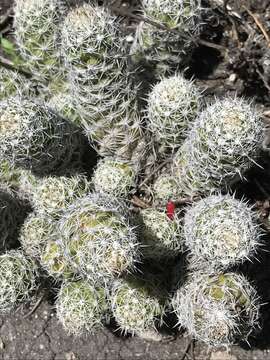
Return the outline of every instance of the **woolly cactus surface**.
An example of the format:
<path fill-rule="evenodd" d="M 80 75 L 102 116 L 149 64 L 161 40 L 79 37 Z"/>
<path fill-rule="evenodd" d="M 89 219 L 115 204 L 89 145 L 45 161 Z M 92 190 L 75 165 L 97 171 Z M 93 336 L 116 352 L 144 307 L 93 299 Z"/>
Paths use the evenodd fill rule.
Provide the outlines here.
<path fill-rule="evenodd" d="M 72 157 L 79 157 L 81 146 L 81 139 L 76 128 L 62 118 L 58 116 L 47 107 L 36 103 L 29 99 L 22 100 L 19 98 L 10 98 L 0 103 L 0 159 L 6 159 L 13 165 L 18 165 L 45 173 L 67 166 L 71 161 Z"/>
<path fill-rule="evenodd" d="M 20 230 L 20 234 L 19 239 L 25 253 L 33 258 L 39 259 L 44 249 L 55 231 L 55 225 L 52 220 L 48 217 L 35 213 L 30 213 L 24 223 Z"/>
<path fill-rule="evenodd" d="M 181 146 L 187 134 L 187 130 L 189 129 L 199 110 L 200 93 L 194 85 L 192 81 L 186 80 L 180 73 L 171 77 L 162 79 L 158 84 L 154 86 L 149 96 L 146 117 L 148 127 L 161 149 L 159 147 L 159 152 L 172 153 Z"/>
<path fill-rule="evenodd" d="M 35 278 L 37 274 L 36 266 L 33 261 L 25 257 L 22 252 L 12 250 L 0 256 L 0 312 L 6 313 L 13 309 L 17 305 L 21 302 L 27 301 L 30 297 L 31 293 L 36 287 L 35 282 Z"/>
<path fill-rule="evenodd" d="M 243 276 L 231 273 L 211 275 L 195 273 L 191 279 L 181 288 L 177 290 L 172 300 L 172 304 L 179 321 L 180 326 L 186 328 L 195 339 L 200 340 L 212 346 L 231 345 L 238 340 L 246 340 L 249 334 L 258 327 L 259 310 L 258 298 L 255 290 Z"/>
<path fill-rule="evenodd" d="M 137 89 L 132 85 L 127 63 L 127 57 L 118 19 L 110 14 L 104 7 L 85 4 L 70 11 L 65 19 L 62 30 L 62 49 L 68 69 L 72 95 L 75 101 L 76 108 L 80 115 L 86 134 L 96 145 L 99 152 L 103 155 L 113 155 L 121 153 L 122 158 L 129 158 L 131 149 L 135 148 L 140 136 L 140 121 L 137 109 Z"/>
<path fill-rule="evenodd" d="M 161 325 L 163 316 L 165 312 L 164 304 L 157 296 L 158 292 L 153 285 L 136 278 L 131 278 L 127 280 L 121 280 L 115 281 L 112 291 L 111 299 L 113 314 L 123 333 L 130 333 L 139 335 L 139 336 L 150 330 L 155 330 L 157 325 Z"/>
<path fill-rule="evenodd" d="M 201 200 L 188 210 L 185 216 L 184 227 L 186 245 L 190 249 L 192 265 L 197 268 L 205 267 L 214 268 L 225 268 L 232 265 L 253 257 L 256 251 L 261 244 L 260 240 L 261 232 L 259 228 L 257 216 L 245 202 L 237 200 L 230 196 L 217 195 L 211 196 Z"/>
<path fill-rule="evenodd" d="M 178 213 L 175 214 L 174 219 L 171 220 L 164 211 L 160 211 L 155 209 L 148 208 L 141 211 L 142 220 L 143 224 L 142 235 L 142 242 L 143 246 L 142 251 L 144 255 L 149 258 L 165 260 L 163 259 L 167 257 L 172 257 L 178 255 L 181 251 L 183 247 L 182 221 Z"/>
<path fill-rule="evenodd" d="M 73 334 L 78 335 L 85 333 L 85 331 L 92 332 L 101 327 L 103 323 L 107 321 L 109 309 L 109 306 L 107 302 L 105 288 L 99 287 L 95 287 L 85 280 L 81 280 L 76 282 L 64 282 L 58 295 L 56 304 L 57 316 L 66 331 Z"/>
<path fill-rule="evenodd" d="M 136 236 L 135 230 L 129 223 L 128 219 L 119 212 L 110 207 L 110 199 L 106 200 L 106 197 L 100 198 L 94 194 L 79 200 L 74 204 L 64 213 L 60 223 L 60 231 L 62 235 L 63 246 L 71 264 L 80 272 L 90 278 L 98 281 L 107 278 L 120 275 L 124 272 L 134 269 L 140 258 L 139 247 Z"/>
<path fill-rule="evenodd" d="M 61 176 L 57 177 L 53 176 L 46 177 L 38 180 L 34 187 L 32 189 L 32 201 L 35 208 L 37 212 L 44 213 L 55 217 L 59 217 L 61 212 L 63 211 L 72 203 L 78 198 L 85 196 L 90 190 L 90 185 L 86 177 L 82 175 L 74 175 L 69 177 Z"/>
<path fill-rule="evenodd" d="M 190 0 L 186 1 L 170 0 L 143 0 L 143 15 L 152 22 L 142 22 L 137 29 L 135 41 L 131 52 L 135 63 L 145 63 L 154 67 L 155 71 L 157 77 L 171 72 L 186 63 L 189 58 L 193 48 L 193 38 L 198 35 L 201 25 L 201 15 L 202 9 L 200 0 Z"/>
<path fill-rule="evenodd" d="M 227 97 L 221 100 L 217 100 L 203 111 L 195 122 L 184 144 L 177 153 L 175 157 L 174 172 L 178 177 L 179 181 L 179 185 L 187 194 L 192 195 L 198 193 L 207 194 L 217 189 L 229 187 L 231 182 L 243 177 L 244 173 L 253 165 L 254 165 L 261 149 L 264 133 L 264 126 L 260 115 L 251 104 L 243 99 Z"/>
<path fill-rule="evenodd" d="M 111 194 L 116 197 L 127 196 L 131 188 L 135 182 L 135 172 L 132 166 L 124 162 L 106 159 L 99 162 L 95 171 L 93 178 L 93 183 L 96 191 Z"/>
<path fill-rule="evenodd" d="M 154 198 L 154 199 L 166 202 L 170 199 L 174 199 L 178 196 L 181 191 L 178 187 L 178 182 L 173 175 L 167 175 L 161 174 L 156 180 L 153 185 L 153 189 L 152 190 Z"/>
<path fill-rule="evenodd" d="M 59 65 L 59 38 L 59 24 L 64 8 L 64 3 L 60 0 L 15 0 L 14 16 L 15 38 L 23 57 L 27 60 L 27 65 L 32 73 L 40 75 L 49 78 L 53 72 L 60 72 Z"/>

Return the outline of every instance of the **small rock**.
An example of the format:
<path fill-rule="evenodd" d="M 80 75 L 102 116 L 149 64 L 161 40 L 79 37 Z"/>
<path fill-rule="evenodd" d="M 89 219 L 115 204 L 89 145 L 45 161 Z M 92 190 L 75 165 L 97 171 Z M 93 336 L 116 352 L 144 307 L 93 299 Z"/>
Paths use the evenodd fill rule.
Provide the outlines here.
<path fill-rule="evenodd" d="M 227 351 L 216 351 L 218 352 L 213 352 L 211 353 L 210 360 L 238 360 L 236 356 L 228 353 Z"/>
<path fill-rule="evenodd" d="M 5 347 L 5 345 L 1 337 L 0 340 L 0 350 L 3 350 Z"/>
<path fill-rule="evenodd" d="M 69 353 L 65 353 L 65 359 L 68 360 L 77 360 L 77 359 L 74 353 L 72 352 L 67 352 Z"/>

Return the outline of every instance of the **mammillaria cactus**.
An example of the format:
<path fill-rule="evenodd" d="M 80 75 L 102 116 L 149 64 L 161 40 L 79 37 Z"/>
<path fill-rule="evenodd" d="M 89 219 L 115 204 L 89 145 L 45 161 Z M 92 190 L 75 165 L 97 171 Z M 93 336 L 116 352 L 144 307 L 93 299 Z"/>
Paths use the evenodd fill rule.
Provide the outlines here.
<path fill-rule="evenodd" d="M 64 252 L 73 267 L 90 279 L 98 281 L 113 277 L 135 268 L 136 264 L 140 259 L 139 246 L 134 227 L 130 225 L 127 216 L 123 216 L 120 212 L 114 210 L 113 206 L 110 206 L 110 199 L 106 200 L 106 197 L 100 197 L 94 194 L 79 200 L 68 208 L 64 214 L 60 222 L 60 232 L 62 236 Z"/>
<path fill-rule="evenodd" d="M 164 262 L 164 259 L 176 256 L 183 250 L 183 237 L 182 222 L 180 216 L 176 211 L 174 218 L 170 219 L 167 215 L 165 211 L 161 211 L 151 208 L 148 209 L 144 209 L 140 212 L 142 220 L 142 252 L 145 257 L 150 258 L 157 259 L 155 260 L 162 259 Z"/>
<path fill-rule="evenodd" d="M 6 313 L 13 309 L 18 303 L 27 301 L 30 297 L 31 293 L 36 287 L 36 283 L 37 269 L 35 263 L 30 259 L 26 257 L 22 252 L 18 251 L 12 250 L 0 256 L 0 313 Z"/>
<path fill-rule="evenodd" d="M 177 316 L 180 326 L 186 328 L 194 338 L 206 342 L 209 346 L 231 345 L 237 341 L 246 339 L 252 331 L 256 329 L 258 325 L 259 311 L 258 297 L 255 290 L 243 276 L 231 273 L 211 275 L 194 273 L 191 279 L 173 295 L 172 305 Z"/>
<path fill-rule="evenodd" d="M 148 335 L 149 332 L 156 332 L 156 327 L 161 326 L 165 312 L 165 301 L 161 294 L 161 290 L 159 290 L 151 283 L 138 278 L 133 278 L 131 277 L 127 279 L 116 280 L 113 285 L 111 294 L 112 312 L 120 328 L 123 333 L 129 333 L 143 337 Z"/>
<path fill-rule="evenodd" d="M 118 19 L 110 14 L 108 10 L 101 6 L 85 4 L 70 11 L 64 21 L 62 32 L 62 46 L 70 81 L 72 95 L 75 101 L 75 106 L 81 117 L 87 136 L 93 140 L 102 155 L 114 155 L 119 152 L 119 148 L 123 148 L 121 154 L 124 159 L 130 157 L 130 151 L 135 147 L 140 137 L 140 122 L 137 110 L 137 91 L 131 81 L 131 76 L 128 72 L 127 57 Z"/>
<path fill-rule="evenodd" d="M 19 240 L 25 253 L 33 258 L 40 260 L 41 255 L 50 239 L 51 239 L 52 235 L 55 231 L 55 225 L 51 219 L 47 216 L 43 215 L 33 212 L 34 213 L 30 213 L 24 222 L 20 230 Z"/>
<path fill-rule="evenodd" d="M 102 287 L 96 287 L 84 280 L 80 280 L 76 282 L 69 282 L 71 281 L 64 282 L 59 292 L 56 304 L 57 316 L 66 331 L 79 336 L 85 332 L 92 332 L 97 329 L 99 329 L 102 325 L 108 321 L 109 305 L 107 301 L 106 290 Z"/>
<path fill-rule="evenodd" d="M 66 176 L 50 176 L 42 178 L 37 180 L 36 184 L 32 187 L 32 200 L 33 206 L 37 212 L 46 214 L 51 216 L 57 218 L 59 217 L 61 212 L 63 211 L 72 203 L 77 199 L 86 195 L 90 190 L 90 183 L 84 175 L 72 175 L 68 177 Z"/>
<path fill-rule="evenodd" d="M 146 115 L 146 120 L 148 128 L 159 147 L 158 150 L 163 156 L 174 153 L 182 144 L 187 134 L 187 130 L 190 129 L 192 124 L 198 113 L 200 106 L 200 95 L 199 91 L 195 86 L 192 81 L 186 80 L 181 74 L 177 74 L 168 78 L 163 78 L 160 82 L 155 85 L 150 93 L 148 100 L 148 105 Z"/>
<path fill-rule="evenodd" d="M 136 174 L 135 171 L 131 165 L 125 162 L 106 158 L 99 162 L 96 169 L 94 173 L 93 180 L 94 187 L 97 192 L 111 194 L 116 197 L 127 196 L 132 187 L 135 183 L 135 178 Z"/>
<path fill-rule="evenodd" d="M 188 210 L 185 216 L 184 223 L 185 242 L 191 254 L 191 266 L 199 269 L 206 266 L 207 268 L 220 269 L 242 262 L 253 257 L 261 244 L 260 238 L 262 233 L 259 227 L 257 214 L 243 201 L 240 201 L 228 195 L 213 195 L 201 200 Z"/>
<path fill-rule="evenodd" d="M 173 200 L 174 199 L 178 196 L 181 191 L 178 187 L 178 182 L 176 178 L 172 175 L 169 175 L 161 174 L 156 180 L 153 185 L 153 189 L 152 190 L 154 199 L 159 201 L 163 201 L 165 202 L 171 199 Z"/>
<path fill-rule="evenodd" d="M 179 185 L 185 193 L 192 196 L 197 193 L 208 194 L 217 189 L 230 187 L 231 183 L 239 178 L 243 178 L 244 174 L 256 161 L 262 147 L 264 131 L 264 126 L 259 112 L 247 101 L 243 99 L 234 97 L 228 97 L 216 100 L 213 104 L 208 106 L 200 115 L 195 122 L 185 142 L 176 154 L 174 161 L 173 173 L 179 178 Z"/>
<path fill-rule="evenodd" d="M 59 61 L 60 57 L 58 43 L 59 45 L 59 25 L 64 9 L 64 3 L 60 0 L 45 0 L 41 1 L 37 0 L 15 0 L 14 16 L 15 36 L 20 51 L 22 55 L 27 61 L 27 65 L 32 73 L 40 75 L 43 77 L 48 78 L 54 73 L 59 71 Z"/>
<path fill-rule="evenodd" d="M 33 85 L 29 79 L 28 79 L 17 71 L 16 70 L 12 70 L 4 67 L 0 67 L 0 100 L 6 99 L 10 96 L 18 95 L 23 96 L 28 96 L 33 93 Z"/>
<path fill-rule="evenodd" d="M 202 9 L 200 0 L 190 0 L 186 1 L 172 0 L 143 0 L 143 14 L 149 21 L 142 22 L 138 27 L 134 44 L 132 50 L 132 54 L 135 62 L 145 62 L 149 65 L 155 67 L 156 75 L 163 75 L 176 69 L 179 65 L 183 66 L 189 58 L 189 54 L 194 46 L 194 38 L 198 35 L 201 23 L 201 15 Z"/>
<path fill-rule="evenodd" d="M 12 165 L 16 165 L 31 169 L 38 172 L 42 171 L 43 174 L 64 169 L 77 157 L 79 162 L 82 149 L 82 140 L 77 128 L 67 121 L 60 117 L 45 106 L 39 104 L 30 99 L 26 100 L 14 97 L 1 102 L 0 105 L 0 159 L 8 160 Z"/>

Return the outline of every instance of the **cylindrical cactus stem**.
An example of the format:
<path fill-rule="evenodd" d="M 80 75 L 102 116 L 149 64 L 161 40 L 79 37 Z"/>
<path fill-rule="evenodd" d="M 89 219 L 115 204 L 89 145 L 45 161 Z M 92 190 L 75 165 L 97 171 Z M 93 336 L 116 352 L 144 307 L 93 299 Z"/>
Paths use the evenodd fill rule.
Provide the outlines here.
<path fill-rule="evenodd" d="M 31 190 L 32 196 L 31 196 L 34 209 L 39 213 L 48 215 L 56 219 L 59 218 L 60 214 L 72 203 L 78 198 L 86 196 L 89 191 L 90 193 L 90 183 L 84 175 L 72 175 L 68 177 L 66 176 L 50 176 L 38 179 L 34 185 Z"/>
<path fill-rule="evenodd" d="M 18 304 L 29 300 L 32 292 L 36 287 L 37 268 L 33 260 L 27 257 L 20 251 L 12 250 L 0 256 L 0 313 L 7 313 L 14 309 Z"/>
<path fill-rule="evenodd" d="M 186 245 L 190 251 L 191 260 L 191 267 L 198 269 L 204 268 L 209 269 L 225 269 L 231 265 L 240 263 L 247 259 L 252 259 L 258 249 L 262 244 L 260 239 L 262 235 L 258 222 L 258 218 L 250 206 L 242 200 L 238 200 L 229 195 L 213 195 L 201 200 L 188 210 L 184 219 L 184 225 L 185 241 Z"/>
<path fill-rule="evenodd" d="M 179 255 L 183 249 L 184 242 L 183 237 L 182 220 L 178 211 L 175 212 L 173 219 L 170 219 L 167 215 L 165 211 L 160 211 L 152 208 L 141 210 L 142 228 L 141 234 L 142 240 L 142 252 L 144 257 L 159 260 L 165 260 Z"/>
<path fill-rule="evenodd" d="M 264 126 L 260 114 L 251 103 L 241 98 L 231 97 L 226 97 L 223 99 L 219 99 L 205 109 L 196 120 L 188 137 L 183 145 L 175 155 L 173 172 L 179 178 L 179 185 L 185 193 L 192 196 L 197 193 L 208 194 L 217 189 L 224 188 L 229 188 L 231 183 L 243 177 L 245 173 L 251 166 L 255 164 L 262 147 L 264 132 Z"/>
<path fill-rule="evenodd" d="M 154 68 L 157 77 L 161 75 L 168 74 L 183 66 L 187 63 L 194 46 L 194 39 L 198 36 L 202 23 L 201 17 L 202 13 L 201 0 L 190 0 L 178 2 L 180 0 L 167 0 L 163 1 L 157 0 L 143 0 L 143 15 L 150 21 L 141 22 L 138 26 L 134 43 L 131 50 L 133 61 L 137 64 L 149 65 Z"/>
<path fill-rule="evenodd" d="M 62 118 L 45 106 L 39 104 L 30 99 L 10 98 L 0 103 L 0 160 L 6 159 L 13 165 L 20 166 L 44 174 L 63 171 L 66 167 L 71 165 L 74 160 L 81 157 L 83 141 L 78 129 L 72 124 Z"/>
<path fill-rule="evenodd" d="M 129 223 L 129 219 L 121 213 L 122 205 L 120 204 L 115 207 L 112 204 L 111 197 L 102 196 L 93 194 L 79 200 L 68 208 L 60 221 L 60 234 L 61 232 L 64 251 L 71 264 L 78 272 L 83 274 L 87 277 L 98 281 L 120 275 L 135 268 L 137 263 L 140 259 L 139 245 L 134 227 Z M 118 207 L 120 211 L 116 210 Z"/>
<path fill-rule="evenodd" d="M 114 159 L 105 158 L 105 159 L 99 161 L 99 162 L 93 176 L 93 182 L 95 190 L 98 192 L 110 194 L 116 197 L 126 197 L 129 193 L 131 189 L 135 184 L 136 172 L 133 166 L 127 162 L 114 160 Z"/>
<path fill-rule="evenodd" d="M 128 70 L 127 57 L 125 46 L 121 32 L 119 20 L 110 14 L 108 10 L 101 6 L 85 4 L 70 11 L 65 20 L 62 30 L 62 46 L 71 85 L 71 92 L 82 120 L 82 124 L 88 137 L 96 144 L 98 150 L 103 155 L 107 154 L 112 156 L 122 147 L 122 157 L 127 158 L 139 139 L 141 134 L 140 130 L 141 126 L 137 108 L 137 88 L 133 84 L 132 77 Z"/>
<path fill-rule="evenodd" d="M 41 1 L 37 0 L 15 0 L 14 15 L 15 37 L 22 55 L 27 61 L 27 65 L 31 72 L 46 78 L 50 78 L 54 73 L 59 72 L 60 57 L 59 46 L 59 26 L 64 10 L 64 3 L 60 0 L 45 0 Z"/>
<path fill-rule="evenodd" d="M 19 73 L 18 71 L 9 69 L 4 67 L 0 67 L 0 100 L 2 100 L 6 99 L 11 96 L 28 96 L 32 94 L 33 96 L 34 92 L 34 87 L 32 82 L 24 76 Z"/>
<path fill-rule="evenodd" d="M 189 130 L 199 111 L 200 107 L 200 100 L 201 94 L 192 81 L 185 79 L 182 74 L 176 74 L 168 78 L 164 78 L 154 86 L 148 97 L 148 104 L 146 112 L 146 122 L 148 129 L 151 133 L 158 148 L 160 155 L 167 156 L 174 153 L 182 144 L 187 135 L 187 131 Z"/>
<path fill-rule="evenodd" d="M 108 322 L 110 312 L 106 288 L 101 286 L 99 287 L 93 285 L 89 282 L 85 280 L 80 280 L 76 282 L 65 281 L 62 285 L 56 303 L 56 310 L 58 319 L 65 329 L 69 334 L 80 335 L 87 333 L 91 333 L 100 328 Z"/>
<path fill-rule="evenodd" d="M 55 232 L 56 225 L 50 217 L 33 212 L 28 215 L 23 224 L 20 230 L 19 240 L 23 249 L 26 254 L 39 261 L 40 261 L 41 255 Z"/>
<path fill-rule="evenodd" d="M 246 340 L 249 335 L 258 328 L 259 320 L 259 309 L 258 296 L 255 290 L 250 284 L 245 277 L 237 274 L 231 273 L 211 275 L 206 274 L 194 273 L 188 282 L 182 287 L 176 291 L 172 299 L 172 306 L 178 318 L 179 326 L 187 329 L 190 335 L 192 335 L 195 339 L 200 340 L 211 346 L 231 345 L 238 341 Z"/>
<path fill-rule="evenodd" d="M 165 312 L 166 295 L 161 293 L 160 289 L 156 288 L 154 284 L 148 281 L 145 281 L 139 278 L 131 277 L 125 279 L 117 280 L 112 284 L 111 299 L 112 309 L 113 315 L 118 324 L 120 329 L 124 334 L 128 333 L 139 336 L 144 337 L 144 334 L 151 332 L 156 332 L 157 327 L 162 325 Z"/>

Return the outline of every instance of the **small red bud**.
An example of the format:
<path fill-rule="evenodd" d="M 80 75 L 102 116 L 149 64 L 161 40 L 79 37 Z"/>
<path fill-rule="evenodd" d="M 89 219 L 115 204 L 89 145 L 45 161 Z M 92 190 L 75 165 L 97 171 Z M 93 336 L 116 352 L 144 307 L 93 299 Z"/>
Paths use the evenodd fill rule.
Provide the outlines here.
<path fill-rule="evenodd" d="M 174 219 L 175 211 L 175 206 L 174 202 L 170 201 L 169 201 L 166 206 L 167 216 L 172 220 Z"/>

